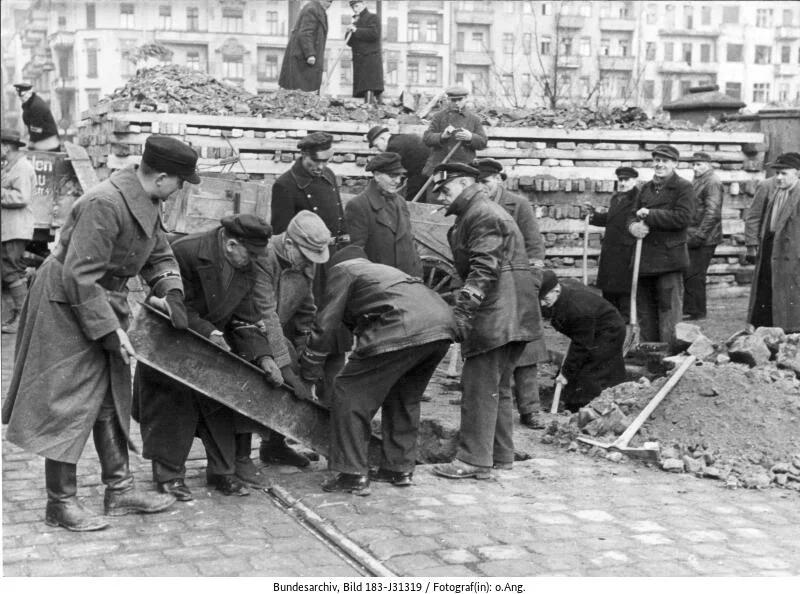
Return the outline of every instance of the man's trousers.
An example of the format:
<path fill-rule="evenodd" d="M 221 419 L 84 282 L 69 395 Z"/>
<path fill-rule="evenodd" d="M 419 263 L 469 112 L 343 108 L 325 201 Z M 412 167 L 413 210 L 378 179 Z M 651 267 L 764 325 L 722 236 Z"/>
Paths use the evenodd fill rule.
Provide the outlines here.
<path fill-rule="evenodd" d="M 683 313 L 689 315 L 697 317 L 703 317 L 707 315 L 706 300 L 706 273 L 717 246 L 705 246 L 699 248 L 689 249 L 689 267 L 684 273 L 684 292 Z"/>
<path fill-rule="evenodd" d="M 662 342 L 674 344 L 676 325 L 682 320 L 683 304 L 683 271 L 674 271 L 655 276 L 643 276 L 639 278 L 639 285 L 637 293 L 637 307 L 639 311 L 641 334 L 641 342 Z"/>

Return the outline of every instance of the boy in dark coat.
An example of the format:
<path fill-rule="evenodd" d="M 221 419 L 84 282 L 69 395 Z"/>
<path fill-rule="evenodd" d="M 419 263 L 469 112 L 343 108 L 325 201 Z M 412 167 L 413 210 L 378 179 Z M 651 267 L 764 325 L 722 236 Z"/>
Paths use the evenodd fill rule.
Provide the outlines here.
<path fill-rule="evenodd" d="M 353 22 L 347 28 L 349 35 L 347 43 L 352 49 L 353 73 L 353 97 L 365 97 L 365 102 L 371 103 L 380 98 L 384 88 L 381 45 L 381 24 L 377 15 L 369 12 L 363 0 L 351 0 L 349 4 L 353 11 Z"/>
<path fill-rule="evenodd" d="M 330 7 L 332 0 L 310 0 L 302 8 L 290 37 L 284 57 L 279 80 L 279 86 L 284 89 L 296 89 L 306 91 L 319 91 L 321 86 L 324 64 L 324 58 L 328 27 L 326 10 Z"/>
<path fill-rule="evenodd" d="M 563 396 L 565 408 L 574 413 L 600 394 L 603 389 L 616 385 L 624 381 L 626 376 L 622 350 L 625 337 L 625 323 L 619 312 L 603 298 L 578 283 L 560 284 L 553 270 L 545 270 L 539 294 L 543 315 L 550 318 L 553 328 L 569 337 L 571 342 L 560 374 L 555 381 L 565 385 Z"/>
<path fill-rule="evenodd" d="M 407 170 L 406 184 L 404 192 L 405 199 L 411 201 L 427 181 L 427 177 L 422 172 L 432 150 L 425 145 L 420 135 L 414 134 L 391 134 L 387 127 L 379 125 L 371 128 L 365 137 L 371 148 L 375 148 L 380 152 L 391 152 L 398 153 L 401 157 L 402 166 Z M 417 201 L 425 203 L 425 195 Z"/>

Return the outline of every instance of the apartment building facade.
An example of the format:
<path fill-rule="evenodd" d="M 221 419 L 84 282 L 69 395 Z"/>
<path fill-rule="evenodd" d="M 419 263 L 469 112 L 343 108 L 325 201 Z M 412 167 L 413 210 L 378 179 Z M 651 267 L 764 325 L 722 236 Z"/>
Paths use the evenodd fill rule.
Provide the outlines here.
<path fill-rule="evenodd" d="M 639 105 L 652 113 L 698 84 L 718 84 L 721 90 L 756 109 L 768 103 L 795 104 L 800 100 L 800 3 L 795 1 L 747 2 L 739 1 L 683 2 L 480 0 L 368 0 L 368 6 L 382 15 L 386 96 L 394 97 L 404 90 L 431 95 L 451 83 L 468 86 L 478 102 L 521 108 L 571 102 L 598 106 Z M 83 0 L 3 0 L 2 108 L 7 122 L 19 114 L 11 83 L 21 79 L 32 81 L 40 94 L 50 101 L 57 119 L 65 129 L 103 96 L 122 86 L 136 72 L 136 49 L 154 41 L 171 50 L 167 61 L 202 71 L 252 92 L 275 89 L 288 36 L 304 0 L 156 0 L 87 2 Z M 352 82 L 352 60 L 342 39 L 351 15 L 347 1 L 335 0 L 328 11 L 327 94 L 348 97 Z"/>

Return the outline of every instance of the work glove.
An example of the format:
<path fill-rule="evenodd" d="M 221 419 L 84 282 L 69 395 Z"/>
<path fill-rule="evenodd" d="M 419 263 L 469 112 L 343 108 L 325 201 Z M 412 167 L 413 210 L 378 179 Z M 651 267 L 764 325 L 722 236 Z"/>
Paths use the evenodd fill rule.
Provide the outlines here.
<path fill-rule="evenodd" d="M 306 60 L 307 64 L 312 66 L 315 65 L 316 61 L 316 57 L 315 56 L 311 56 Z"/>
<path fill-rule="evenodd" d="M 211 332 L 211 335 L 207 338 L 218 347 L 222 349 L 227 352 L 232 351 L 224 336 L 222 332 L 216 330 Z"/>
<path fill-rule="evenodd" d="M 569 383 L 568 382 L 567 378 L 561 373 L 559 373 L 555 380 L 556 382 L 557 383 L 563 385 L 561 386 L 565 386 Z"/>
<path fill-rule="evenodd" d="M 119 328 L 101 337 L 100 342 L 103 349 L 112 354 L 121 358 L 126 364 L 130 363 L 131 358 L 135 358 L 135 351 L 125 331 Z"/>
<path fill-rule="evenodd" d="M 453 134 L 457 130 L 451 125 L 449 125 L 442 131 L 441 136 L 442 139 L 446 139 L 453 135 Z"/>
<path fill-rule="evenodd" d="M 304 400 L 314 400 L 310 389 L 301 379 L 289 365 L 280 368 L 284 383 L 290 387 L 297 398 Z"/>
<path fill-rule="evenodd" d="M 638 239 L 642 239 L 648 235 L 649 231 L 649 228 L 644 222 L 638 221 L 631 224 L 628 229 L 631 234 Z"/>
<path fill-rule="evenodd" d="M 755 264 L 757 259 L 757 248 L 754 246 L 748 246 L 746 250 L 745 259 L 746 264 Z"/>
<path fill-rule="evenodd" d="M 473 135 L 469 130 L 463 129 L 459 129 L 455 134 L 455 138 L 460 141 L 464 142 L 468 142 L 472 139 Z"/>
<path fill-rule="evenodd" d="M 312 383 L 319 383 L 324 377 L 324 365 L 327 355 L 313 350 L 307 347 L 300 358 L 301 376 L 303 380 Z"/>
<path fill-rule="evenodd" d="M 697 236 L 693 236 L 688 239 L 688 246 L 690 249 L 694 249 L 698 248 L 703 247 L 704 243 L 703 239 Z"/>
<path fill-rule="evenodd" d="M 258 362 L 258 366 L 264 371 L 267 384 L 273 387 L 278 387 L 284 382 L 284 378 L 279 367 L 271 356 L 262 356 Z"/>

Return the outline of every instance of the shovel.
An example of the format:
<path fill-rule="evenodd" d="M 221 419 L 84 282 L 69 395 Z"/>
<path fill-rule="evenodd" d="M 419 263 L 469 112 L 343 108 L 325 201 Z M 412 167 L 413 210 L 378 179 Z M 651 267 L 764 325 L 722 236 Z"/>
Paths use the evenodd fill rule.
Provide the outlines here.
<path fill-rule="evenodd" d="M 550 414 L 557 414 L 560 401 L 561 394 L 563 390 L 564 384 L 557 381 L 556 382 L 555 388 L 550 410 Z M 569 344 L 561 362 L 559 369 L 559 375 L 562 374 L 565 361 L 569 352 Z"/>
<path fill-rule="evenodd" d="M 583 266 L 583 282 L 584 286 L 588 286 L 588 253 L 589 235 L 589 231 L 590 221 L 591 215 L 587 215 L 584 220 L 584 227 L 583 250 L 583 258 L 582 262 Z"/>
<path fill-rule="evenodd" d="M 413 198 L 410 202 L 416 202 L 423 196 L 434 179 L 434 175 L 431 175 L 422 187 Z M 444 158 L 439 164 L 446 164 L 461 145 L 462 141 L 458 140 L 456 143 Z"/>
<path fill-rule="evenodd" d="M 659 391 L 628 427 L 615 441 L 610 444 L 603 443 L 586 437 L 577 437 L 578 441 L 585 444 L 598 447 L 612 451 L 618 451 L 626 455 L 654 462 L 658 461 L 659 449 L 647 447 L 633 448 L 628 446 L 629 442 L 652 413 L 696 360 L 695 356 L 689 355 Z"/>
<path fill-rule="evenodd" d="M 629 323 L 626 329 L 626 335 L 623 347 L 623 358 L 630 350 L 638 345 L 640 338 L 640 330 L 638 322 L 637 307 L 637 297 L 642 246 L 643 238 L 637 238 L 635 249 L 631 291 L 630 300 L 630 316 Z"/>

